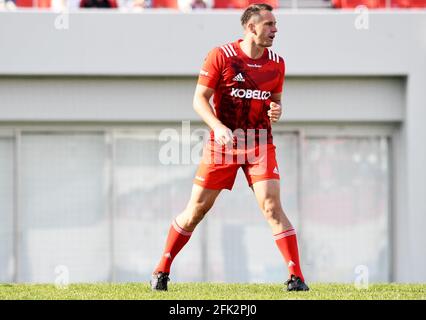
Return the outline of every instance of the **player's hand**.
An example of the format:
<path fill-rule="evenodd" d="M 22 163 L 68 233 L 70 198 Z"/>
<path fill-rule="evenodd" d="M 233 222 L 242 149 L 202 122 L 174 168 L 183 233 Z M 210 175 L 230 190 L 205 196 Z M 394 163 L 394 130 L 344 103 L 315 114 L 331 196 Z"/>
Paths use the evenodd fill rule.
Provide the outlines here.
<path fill-rule="evenodd" d="M 269 106 L 270 106 L 270 108 L 267 113 L 272 123 L 273 122 L 277 122 L 280 118 L 282 114 L 282 106 L 274 102 L 271 102 Z"/>
<path fill-rule="evenodd" d="M 223 124 L 219 124 L 213 128 L 214 134 L 214 138 L 217 143 L 222 146 L 225 145 L 232 147 L 234 139 L 234 136 L 231 130 L 224 125 Z"/>

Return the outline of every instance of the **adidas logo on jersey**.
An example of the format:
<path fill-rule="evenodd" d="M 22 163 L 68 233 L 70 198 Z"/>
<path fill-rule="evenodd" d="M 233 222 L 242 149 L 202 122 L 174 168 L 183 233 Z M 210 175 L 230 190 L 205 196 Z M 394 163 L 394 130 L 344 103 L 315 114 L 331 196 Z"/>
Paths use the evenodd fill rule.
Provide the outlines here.
<path fill-rule="evenodd" d="M 273 171 L 274 174 L 279 174 L 279 171 L 277 167 L 275 167 Z"/>
<path fill-rule="evenodd" d="M 271 96 L 271 92 L 269 91 L 253 90 L 249 89 L 231 88 L 231 93 L 229 94 L 233 97 L 244 98 L 249 99 L 266 100 Z"/>
<path fill-rule="evenodd" d="M 237 75 L 232 79 L 233 81 L 244 82 L 245 80 L 241 73 L 240 73 Z"/>

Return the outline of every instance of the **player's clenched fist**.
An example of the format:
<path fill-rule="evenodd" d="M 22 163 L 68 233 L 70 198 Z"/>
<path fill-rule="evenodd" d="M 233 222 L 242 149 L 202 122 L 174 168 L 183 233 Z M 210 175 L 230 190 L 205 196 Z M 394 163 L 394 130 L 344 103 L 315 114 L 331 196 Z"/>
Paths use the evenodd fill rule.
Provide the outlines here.
<path fill-rule="evenodd" d="M 233 144 L 234 137 L 232 132 L 229 128 L 222 124 L 219 124 L 213 128 L 214 134 L 214 138 L 217 143 L 221 145 L 225 145 L 232 146 Z"/>
<path fill-rule="evenodd" d="M 274 102 L 271 102 L 270 104 L 270 108 L 268 111 L 268 115 L 272 123 L 278 121 L 281 116 L 282 112 L 282 106 Z"/>

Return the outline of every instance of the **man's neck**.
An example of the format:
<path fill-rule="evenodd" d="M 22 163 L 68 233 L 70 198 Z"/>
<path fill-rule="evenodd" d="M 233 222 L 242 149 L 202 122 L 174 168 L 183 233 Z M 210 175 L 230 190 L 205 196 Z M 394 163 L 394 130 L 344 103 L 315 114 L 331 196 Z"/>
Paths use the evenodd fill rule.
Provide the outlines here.
<path fill-rule="evenodd" d="M 253 59 L 257 59 L 261 57 L 263 55 L 264 49 L 265 48 L 256 45 L 255 42 L 248 38 L 244 38 L 244 40 L 240 42 L 240 47 L 245 54 L 249 57 Z"/>

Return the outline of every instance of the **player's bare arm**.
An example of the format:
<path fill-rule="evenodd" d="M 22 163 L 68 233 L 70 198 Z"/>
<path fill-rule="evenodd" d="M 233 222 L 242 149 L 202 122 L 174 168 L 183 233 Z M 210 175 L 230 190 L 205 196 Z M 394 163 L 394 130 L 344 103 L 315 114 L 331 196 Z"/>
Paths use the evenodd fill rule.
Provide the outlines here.
<path fill-rule="evenodd" d="M 208 87 L 201 85 L 197 85 L 195 91 L 193 102 L 194 109 L 200 116 L 207 125 L 214 131 L 215 141 L 221 145 L 232 145 L 233 141 L 233 135 L 231 130 L 224 125 L 222 123 L 216 116 L 213 111 L 213 109 L 209 101 L 213 94 L 214 90 Z"/>

